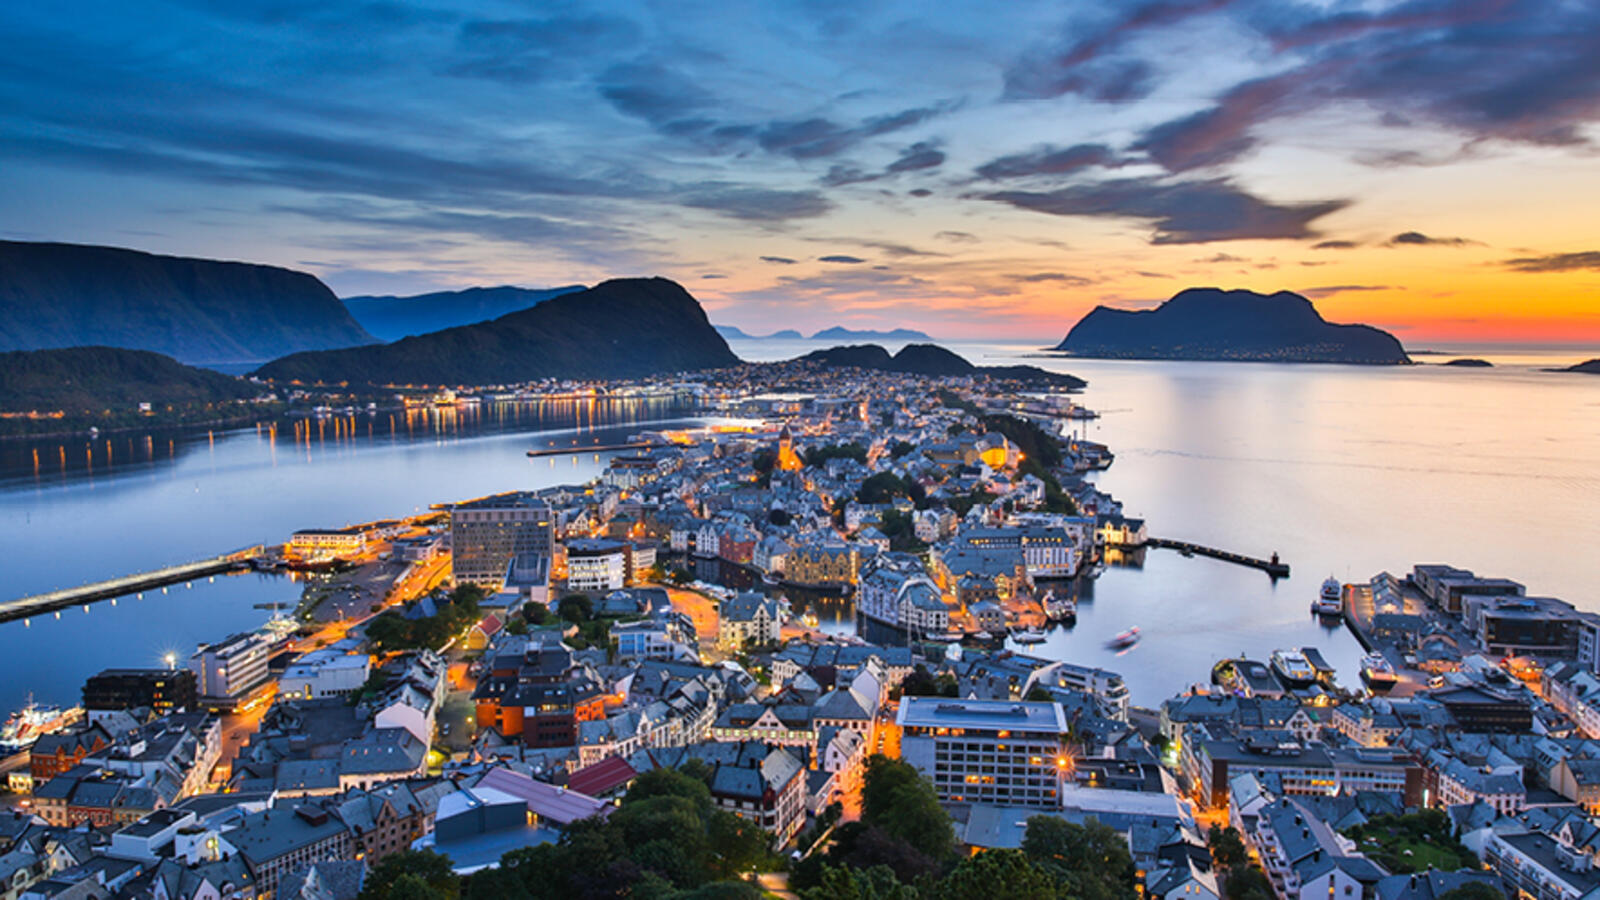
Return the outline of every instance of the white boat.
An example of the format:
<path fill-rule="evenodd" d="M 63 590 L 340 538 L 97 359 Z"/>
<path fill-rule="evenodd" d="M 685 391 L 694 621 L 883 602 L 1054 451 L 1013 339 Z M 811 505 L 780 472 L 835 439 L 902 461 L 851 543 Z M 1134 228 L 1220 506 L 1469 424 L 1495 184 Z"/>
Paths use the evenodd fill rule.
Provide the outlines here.
<path fill-rule="evenodd" d="M 1308 687 L 1317 681 L 1317 673 L 1303 653 L 1296 650 L 1276 650 L 1271 656 L 1271 666 L 1274 672 L 1286 687 L 1293 689 Z"/>
<path fill-rule="evenodd" d="M 1042 604 L 1047 616 L 1053 620 L 1071 620 L 1076 618 L 1077 612 L 1077 605 L 1075 600 L 1069 597 L 1063 598 L 1057 598 L 1051 590 L 1045 594 Z"/>
<path fill-rule="evenodd" d="M 1140 639 L 1140 630 L 1136 627 L 1132 627 L 1114 636 L 1107 642 L 1107 646 L 1113 649 L 1124 649 L 1129 648 L 1138 643 Z"/>
<path fill-rule="evenodd" d="M 27 749 L 42 736 L 65 728 L 79 717 L 81 710 L 65 710 L 55 706 L 44 706 L 34 703 L 30 700 L 28 704 L 11 715 L 0 728 L 0 756 L 7 756 Z"/>
<path fill-rule="evenodd" d="M 1044 642 L 1047 636 L 1041 631 L 1035 628 L 1027 628 L 1015 632 L 1011 635 L 1013 640 L 1019 644 L 1035 644 Z"/>
<path fill-rule="evenodd" d="M 765 584 L 775 586 L 780 583 L 780 579 L 775 573 L 767 572 L 762 575 L 762 580 Z"/>
<path fill-rule="evenodd" d="M 1343 611 L 1342 597 L 1343 585 L 1335 578 L 1331 576 L 1323 582 L 1319 596 L 1312 604 L 1313 611 L 1319 615 L 1330 616 L 1340 616 Z"/>
<path fill-rule="evenodd" d="M 1393 667 L 1381 653 L 1373 652 L 1362 658 L 1360 673 L 1363 680 L 1373 691 L 1383 691 L 1392 688 L 1398 681 L 1398 677 Z"/>

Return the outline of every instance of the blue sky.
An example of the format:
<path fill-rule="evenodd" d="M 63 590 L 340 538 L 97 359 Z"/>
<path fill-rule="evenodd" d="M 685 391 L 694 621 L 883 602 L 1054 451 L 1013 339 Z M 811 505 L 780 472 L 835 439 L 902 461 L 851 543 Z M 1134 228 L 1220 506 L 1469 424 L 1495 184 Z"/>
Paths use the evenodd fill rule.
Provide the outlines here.
<path fill-rule="evenodd" d="M 1327 310 L 1428 336 L 1600 334 L 1600 236 L 1584 229 L 1600 193 L 1593 144 L 1600 107 L 1600 4 L 1548 0 L 1374 3 L 614 3 L 127 2 L 7 5 L 0 15 L 9 50 L 0 63 L 0 237 L 67 240 L 272 263 L 314 271 L 343 295 L 507 283 L 543 286 L 658 273 L 683 281 L 721 320 L 749 327 L 910 324 L 947 336 L 1063 330 L 1095 303 L 1145 306 L 1190 284 L 1305 290 Z"/>

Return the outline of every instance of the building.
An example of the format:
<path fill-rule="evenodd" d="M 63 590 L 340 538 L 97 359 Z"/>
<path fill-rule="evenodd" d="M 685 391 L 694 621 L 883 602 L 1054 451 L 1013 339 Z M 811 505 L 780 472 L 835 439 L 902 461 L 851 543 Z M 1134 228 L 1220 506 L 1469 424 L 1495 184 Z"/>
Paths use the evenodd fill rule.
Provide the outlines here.
<path fill-rule="evenodd" d="M 552 555 L 554 530 L 549 505 L 530 492 L 516 492 L 483 498 L 454 505 L 450 509 L 450 518 L 453 577 L 458 584 L 467 583 L 496 588 L 502 584 L 512 559 L 523 554 Z"/>
<path fill-rule="evenodd" d="M 718 645 L 725 649 L 740 649 L 749 641 L 759 645 L 776 644 L 781 636 L 781 608 L 776 600 L 759 593 L 745 592 L 721 604 L 719 615 Z"/>
<path fill-rule="evenodd" d="M 290 873 L 315 863 L 355 858 L 357 846 L 351 828 L 318 803 L 307 801 L 302 803 L 278 805 L 243 817 L 238 826 L 225 832 L 224 839 L 238 851 L 254 877 L 256 894 L 263 898 L 273 898 L 279 885 Z"/>
<path fill-rule="evenodd" d="M 1242 831 L 1247 841 L 1256 851 L 1277 895 L 1284 900 L 1360 900 L 1370 895 L 1368 890 L 1388 874 L 1371 861 L 1351 850 L 1346 850 L 1339 835 L 1317 816 L 1292 799 L 1279 799 L 1262 807 L 1245 825 Z"/>
<path fill-rule="evenodd" d="M 785 561 L 783 569 L 785 581 L 799 585 L 819 587 L 841 587 L 855 584 L 857 579 L 859 556 L 857 549 L 850 545 L 834 542 L 799 545 L 792 550 Z"/>
<path fill-rule="evenodd" d="M 367 531 L 361 527 L 340 529 L 306 529 L 294 532 L 288 546 L 289 555 L 300 559 L 318 561 L 359 557 L 367 551 Z"/>
<path fill-rule="evenodd" d="M 304 654 L 290 663 L 279 680 L 278 693 L 279 697 L 300 697 L 307 699 L 347 696 L 360 690 L 369 677 L 371 658 L 367 653 L 346 653 L 331 647 Z"/>
<path fill-rule="evenodd" d="M 189 669 L 196 674 L 199 702 L 215 709 L 236 705 L 252 691 L 266 683 L 269 676 L 268 663 L 274 651 L 274 641 L 266 635 L 258 632 L 233 634 L 217 644 L 202 645 L 189 661 Z"/>
<path fill-rule="evenodd" d="M 578 743 L 578 723 L 604 719 L 604 691 L 591 668 L 574 661 L 571 650 L 557 640 L 535 639 L 513 652 L 498 653 L 489 664 L 490 672 L 479 680 L 474 696 L 478 727 L 496 729 L 503 738 L 519 738 L 528 747 L 575 747 Z"/>
<path fill-rule="evenodd" d="M 1544 658 L 1575 659 L 1578 654 L 1580 616 L 1572 605 L 1558 599 L 1546 597 L 1483 595 L 1468 595 L 1463 598 L 1463 620 L 1474 632 L 1481 648 L 1491 654 L 1505 656 L 1532 655 Z"/>
<path fill-rule="evenodd" d="M 149 708 L 161 715 L 180 710 L 196 708 L 198 699 L 197 676 L 192 670 L 164 669 L 108 669 L 88 678 L 82 692 L 84 709 L 89 711 Z"/>
<path fill-rule="evenodd" d="M 566 541 L 568 588 L 575 591 L 600 592 L 619 590 L 626 584 L 628 547 L 621 541 L 593 538 L 579 538 Z"/>
<path fill-rule="evenodd" d="M 1060 703 L 960 700 L 929 697 L 904 697 L 895 721 L 901 730 L 901 757 L 930 778 L 941 800 L 947 802 L 1060 808 L 1062 787 L 1073 771 L 1068 746 L 1068 722 Z"/>
<path fill-rule="evenodd" d="M 1096 538 L 1102 544 L 1109 547 L 1123 546 L 1136 547 L 1144 545 L 1148 540 L 1148 535 L 1145 520 L 1136 518 L 1129 518 L 1118 515 L 1102 515 L 1097 518 L 1096 527 Z"/>

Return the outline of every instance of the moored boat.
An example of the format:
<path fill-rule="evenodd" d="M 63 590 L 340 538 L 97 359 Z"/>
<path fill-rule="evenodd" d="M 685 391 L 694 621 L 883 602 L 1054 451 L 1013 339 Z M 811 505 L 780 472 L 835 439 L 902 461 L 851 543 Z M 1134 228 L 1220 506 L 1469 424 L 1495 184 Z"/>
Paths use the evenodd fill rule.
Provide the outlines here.
<path fill-rule="evenodd" d="M 1335 578 L 1331 576 L 1323 582 L 1319 596 L 1312 602 L 1312 610 L 1319 615 L 1328 616 L 1340 616 L 1343 611 L 1342 597 L 1343 585 Z"/>
<path fill-rule="evenodd" d="M 1292 689 L 1309 687 L 1317 681 L 1317 673 L 1303 653 L 1297 650 L 1276 650 L 1271 656 L 1271 666 L 1273 671 L 1284 685 Z"/>
<path fill-rule="evenodd" d="M 1374 691 L 1385 691 L 1393 687 L 1398 681 L 1398 677 L 1391 663 L 1381 653 L 1373 652 L 1362 658 L 1360 673 L 1364 682 Z"/>
<path fill-rule="evenodd" d="M 1053 620 L 1062 621 L 1075 619 L 1077 614 L 1077 606 L 1076 601 L 1069 597 L 1057 598 L 1052 591 L 1048 591 L 1042 601 L 1042 605 L 1047 616 Z"/>
<path fill-rule="evenodd" d="M 1012 633 L 1012 638 L 1016 643 L 1023 644 L 1035 644 L 1045 642 L 1046 636 L 1041 630 L 1034 628 L 1021 629 Z"/>
<path fill-rule="evenodd" d="M 29 703 L 11 715 L 0 728 L 0 756 L 7 756 L 29 749 L 41 736 L 61 730 L 81 717 L 82 710 L 77 708 L 63 710 L 61 707 L 35 704 L 31 699 Z"/>

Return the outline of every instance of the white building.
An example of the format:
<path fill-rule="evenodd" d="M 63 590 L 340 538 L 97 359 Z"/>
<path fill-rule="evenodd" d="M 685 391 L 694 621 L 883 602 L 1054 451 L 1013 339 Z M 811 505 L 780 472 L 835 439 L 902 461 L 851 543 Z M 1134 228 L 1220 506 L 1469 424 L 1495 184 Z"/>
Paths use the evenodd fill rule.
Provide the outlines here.
<path fill-rule="evenodd" d="M 267 635 L 260 633 L 238 633 L 215 644 L 201 646 L 189 661 L 189 667 L 196 675 L 198 692 L 203 701 L 234 701 L 265 682 L 268 677 L 268 664 L 273 648 L 273 642 Z"/>
<path fill-rule="evenodd" d="M 624 588 L 626 581 L 628 547 L 620 541 L 581 538 L 570 540 L 566 543 L 569 589 L 576 591 L 605 592 Z"/>
<path fill-rule="evenodd" d="M 1068 722 L 1061 705 L 1051 702 L 956 700 L 933 697 L 904 697 L 895 720 L 902 731 L 901 757 L 931 779 L 941 801 L 956 803 L 990 803 L 1009 806 L 1060 808 L 1062 789 L 1072 770 L 1068 752 Z"/>
<path fill-rule="evenodd" d="M 358 691 L 366 681 L 370 673 L 370 656 L 365 653 L 348 653 L 332 648 L 326 648 L 305 654 L 291 662 L 280 679 L 278 693 L 280 697 L 312 699 L 345 696 Z"/>

